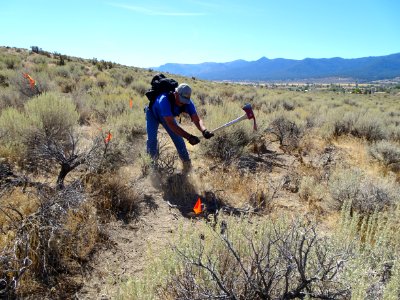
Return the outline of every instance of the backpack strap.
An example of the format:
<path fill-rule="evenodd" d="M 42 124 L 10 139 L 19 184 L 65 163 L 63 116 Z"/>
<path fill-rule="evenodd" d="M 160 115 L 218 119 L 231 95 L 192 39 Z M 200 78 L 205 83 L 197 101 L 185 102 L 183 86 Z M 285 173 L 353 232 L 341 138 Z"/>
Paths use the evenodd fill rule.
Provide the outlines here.
<path fill-rule="evenodd" d="M 169 92 L 167 98 L 168 96 L 168 99 L 170 103 L 171 108 L 171 112 L 173 112 L 175 107 L 177 107 L 175 100 L 175 97 L 174 92 Z M 179 111 L 179 115 L 183 112 L 185 112 L 185 106 L 186 104 L 180 107 L 178 105 Z M 180 124 L 181 122 L 181 118 L 179 122 Z"/>

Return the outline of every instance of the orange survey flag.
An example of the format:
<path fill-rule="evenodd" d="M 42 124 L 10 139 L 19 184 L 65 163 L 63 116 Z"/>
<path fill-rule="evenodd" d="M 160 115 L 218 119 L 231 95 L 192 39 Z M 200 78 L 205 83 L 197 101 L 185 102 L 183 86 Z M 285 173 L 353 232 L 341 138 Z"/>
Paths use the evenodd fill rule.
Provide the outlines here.
<path fill-rule="evenodd" d="M 105 138 L 105 142 L 107 145 L 110 141 L 112 137 L 112 135 L 110 131 L 109 130 L 107 137 Z"/>
<path fill-rule="evenodd" d="M 199 197 L 193 209 L 195 213 L 195 214 L 199 214 L 202 212 L 201 203 L 202 205 L 201 201 L 200 197 Z"/>
<path fill-rule="evenodd" d="M 133 101 L 131 97 L 129 104 L 131 110 L 133 107 Z"/>
<path fill-rule="evenodd" d="M 34 79 L 28 74 L 27 73 L 23 73 L 24 78 L 28 79 L 30 84 L 30 86 L 32 89 L 35 85 L 36 84 Z"/>

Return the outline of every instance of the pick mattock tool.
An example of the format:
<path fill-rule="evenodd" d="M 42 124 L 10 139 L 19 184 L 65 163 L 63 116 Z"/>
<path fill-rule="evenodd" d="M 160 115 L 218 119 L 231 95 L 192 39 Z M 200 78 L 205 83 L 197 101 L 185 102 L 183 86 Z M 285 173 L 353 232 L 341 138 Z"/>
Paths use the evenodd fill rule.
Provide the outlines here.
<path fill-rule="evenodd" d="M 248 119 L 253 119 L 253 129 L 256 130 L 257 130 L 256 120 L 252 109 L 251 104 L 247 103 L 242 108 L 245 112 L 245 114 L 223 125 L 211 131 L 213 133 L 220 130 L 224 128 L 232 125 L 243 120 Z"/>

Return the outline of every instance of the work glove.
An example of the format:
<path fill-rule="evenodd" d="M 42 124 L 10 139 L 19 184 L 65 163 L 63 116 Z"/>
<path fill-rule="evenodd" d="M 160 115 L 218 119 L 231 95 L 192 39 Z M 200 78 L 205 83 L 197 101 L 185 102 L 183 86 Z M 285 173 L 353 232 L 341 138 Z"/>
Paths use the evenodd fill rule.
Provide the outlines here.
<path fill-rule="evenodd" d="M 214 136 L 214 133 L 211 132 L 206 129 L 203 131 L 202 130 L 203 137 L 207 139 L 209 139 Z"/>
<path fill-rule="evenodd" d="M 200 140 L 197 136 L 191 135 L 190 135 L 188 139 L 188 141 L 191 145 L 195 145 L 199 143 L 200 141 Z"/>

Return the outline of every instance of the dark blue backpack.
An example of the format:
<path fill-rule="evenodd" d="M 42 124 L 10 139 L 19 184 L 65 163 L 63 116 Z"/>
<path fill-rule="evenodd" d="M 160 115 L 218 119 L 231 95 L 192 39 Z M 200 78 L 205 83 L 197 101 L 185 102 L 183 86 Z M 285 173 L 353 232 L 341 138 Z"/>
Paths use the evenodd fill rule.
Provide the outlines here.
<path fill-rule="evenodd" d="M 154 76 L 151 82 L 151 88 L 145 92 L 145 94 L 149 101 L 149 105 L 150 109 L 151 107 L 159 95 L 164 93 L 168 94 L 168 97 L 171 102 L 173 95 L 173 93 L 178 86 L 178 82 L 175 80 L 171 78 L 166 78 L 165 75 L 160 73 Z"/>

